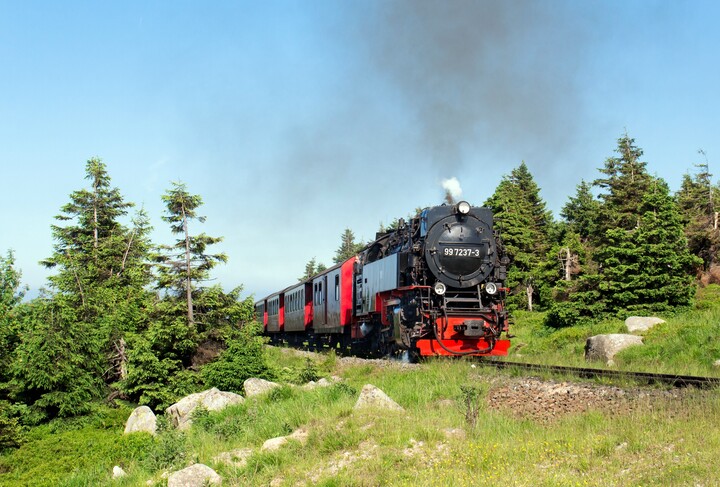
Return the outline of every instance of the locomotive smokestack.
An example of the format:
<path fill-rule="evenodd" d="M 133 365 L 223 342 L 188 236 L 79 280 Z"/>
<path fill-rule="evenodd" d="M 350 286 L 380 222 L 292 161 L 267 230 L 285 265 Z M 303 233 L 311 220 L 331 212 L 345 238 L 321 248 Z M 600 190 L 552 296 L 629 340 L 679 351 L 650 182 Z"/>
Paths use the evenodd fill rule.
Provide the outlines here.
<path fill-rule="evenodd" d="M 459 200 L 462 194 L 462 190 L 459 181 L 454 177 L 442 180 L 442 186 L 445 191 L 445 200 L 448 204 L 453 205 Z"/>

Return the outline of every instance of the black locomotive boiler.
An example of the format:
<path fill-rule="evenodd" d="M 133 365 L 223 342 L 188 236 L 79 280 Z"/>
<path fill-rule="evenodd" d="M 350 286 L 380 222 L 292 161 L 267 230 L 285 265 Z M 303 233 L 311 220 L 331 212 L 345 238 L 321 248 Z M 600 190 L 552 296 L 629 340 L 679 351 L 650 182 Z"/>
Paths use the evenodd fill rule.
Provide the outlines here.
<path fill-rule="evenodd" d="M 421 356 L 444 355 L 506 355 L 511 341 L 500 337 L 508 332 L 508 314 L 504 307 L 506 270 L 508 260 L 493 224 L 493 216 L 490 210 L 462 201 L 453 205 L 443 205 L 425 209 L 408 222 L 401 220 L 396 228 L 381 234 L 357 255 L 304 281 L 264 298 L 256 303 L 258 318 L 273 341 L 284 341 L 292 344 L 331 345 L 349 349 L 355 354 L 386 354 L 401 349 Z"/>

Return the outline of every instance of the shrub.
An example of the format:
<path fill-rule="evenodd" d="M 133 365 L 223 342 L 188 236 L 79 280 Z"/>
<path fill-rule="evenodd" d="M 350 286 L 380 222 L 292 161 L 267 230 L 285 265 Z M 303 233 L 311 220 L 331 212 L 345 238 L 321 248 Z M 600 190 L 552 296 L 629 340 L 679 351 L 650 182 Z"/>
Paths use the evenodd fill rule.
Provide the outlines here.
<path fill-rule="evenodd" d="M 22 431 L 21 426 L 16 418 L 12 416 L 9 403 L 5 401 L 0 401 L 0 452 L 8 448 L 14 448 L 19 446 L 22 441 Z"/>
<path fill-rule="evenodd" d="M 264 340 L 259 334 L 259 329 L 254 326 L 246 325 L 242 330 L 239 338 L 228 340 L 228 347 L 215 361 L 204 366 L 202 370 L 202 376 L 206 384 L 210 387 L 216 387 L 222 390 L 243 393 L 243 382 L 249 378 L 254 378 L 274 379 L 273 375 L 267 363 L 264 351 Z"/>

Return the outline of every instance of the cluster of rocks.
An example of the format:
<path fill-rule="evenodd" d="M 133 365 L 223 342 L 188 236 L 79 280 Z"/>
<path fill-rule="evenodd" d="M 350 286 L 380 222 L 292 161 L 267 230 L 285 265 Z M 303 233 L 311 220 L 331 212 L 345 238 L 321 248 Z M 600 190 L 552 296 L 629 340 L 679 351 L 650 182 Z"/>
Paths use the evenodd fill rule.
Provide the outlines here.
<path fill-rule="evenodd" d="M 587 361 L 602 361 L 611 366 L 615 365 L 614 358 L 617 353 L 629 347 L 643 345 L 643 339 L 641 335 L 656 325 L 666 321 L 656 317 L 646 317 L 630 316 L 624 322 L 629 334 L 608 334 L 592 336 L 587 339 L 585 350 L 585 357 Z"/>
<path fill-rule="evenodd" d="M 678 390 L 667 391 L 644 389 L 622 389 L 618 387 L 550 381 L 533 378 L 512 379 L 498 387 L 491 388 L 486 398 L 489 409 L 502 411 L 517 418 L 530 419 L 543 423 L 547 423 L 565 416 L 590 411 L 601 411 L 611 414 L 625 414 L 641 408 L 651 407 L 652 403 L 661 398 L 674 399 L 680 398 L 683 392 Z"/>
<path fill-rule="evenodd" d="M 255 378 L 244 381 L 245 397 L 231 392 L 225 392 L 214 388 L 187 396 L 166 409 L 165 413 L 175 427 L 182 430 L 189 429 L 192 425 L 192 415 L 197 408 L 202 407 L 209 411 L 219 411 L 231 405 L 243 403 L 247 397 L 260 396 L 282 385 L 277 383 Z M 214 470 L 206 465 L 197 463 L 175 472 L 162 474 L 169 487 L 189 487 L 220 484 L 223 480 Z M 367 384 L 363 388 L 355 405 L 354 410 L 364 409 L 402 411 L 404 409 L 374 385 Z M 146 406 L 140 406 L 132 412 L 126 423 L 124 434 L 144 432 L 155 435 L 157 431 L 157 419 L 152 410 Z M 309 431 L 305 428 L 300 428 L 286 436 L 271 438 L 264 442 L 259 451 L 275 451 L 292 441 L 305 445 L 309 436 Z M 254 453 L 249 447 L 219 454 L 212 459 L 214 463 L 221 463 L 240 468 L 245 466 L 249 457 Z M 331 380 L 323 379 L 312 381 L 299 388 L 305 390 L 329 386 L 342 379 L 334 376 Z M 127 475 L 118 465 L 113 468 L 113 478 L 120 478 Z M 153 485 L 154 481 L 150 480 L 147 485 Z"/>

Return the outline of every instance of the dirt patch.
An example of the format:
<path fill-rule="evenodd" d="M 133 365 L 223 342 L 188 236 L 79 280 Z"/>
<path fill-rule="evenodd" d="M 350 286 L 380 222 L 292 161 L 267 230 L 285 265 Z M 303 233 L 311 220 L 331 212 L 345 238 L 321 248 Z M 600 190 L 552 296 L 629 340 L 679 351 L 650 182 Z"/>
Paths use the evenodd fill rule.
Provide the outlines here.
<path fill-rule="evenodd" d="M 210 338 L 199 345 L 195 353 L 192 358 L 192 363 L 191 368 L 197 370 L 201 367 L 215 360 L 226 348 L 222 341 Z"/>
<path fill-rule="evenodd" d="M 541 422 L 549 422 L 568 415 L 594 411 L 600 411 L 615 414 L 624 414 L 640 409 L 652 409 L 654 403 L 663 399 L 679 399 L 687 395 L 687 391 L 679 390 L 664 391 L 660 390 L 635 388 L 627 389 L 611 386 L 553 381 L 534 378 L 520 378 L 491 387 L 487 395 L 487 405 L 489 409 L 506 412 L 517 418 L 530 419 Z"/>

